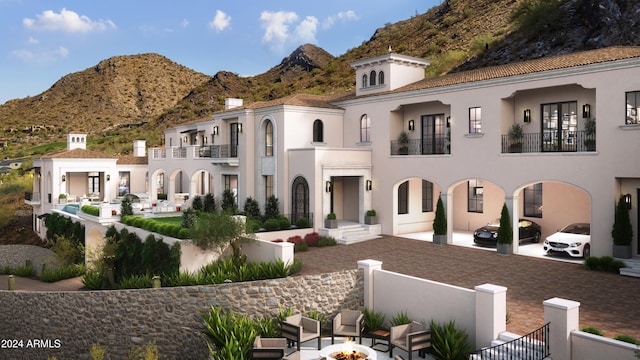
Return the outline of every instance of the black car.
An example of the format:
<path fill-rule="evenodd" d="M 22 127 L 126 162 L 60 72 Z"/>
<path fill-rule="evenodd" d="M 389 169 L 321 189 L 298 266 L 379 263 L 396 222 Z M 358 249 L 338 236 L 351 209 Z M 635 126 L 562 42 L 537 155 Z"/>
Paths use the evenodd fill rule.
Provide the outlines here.
<path fill-rule="evenodd" d="M 473 234 L 474 239 L 474 243 L 484 246 L 497 246 L 497 234 L 500 224 L 500 219 L 497 219 L 482 227 L 475 230 Z M 519 242 L 528 241 L 535 243 L 539 243 L 541 236 L 541 226 L 533 221 L 525 219 L 519 219 Z"/>

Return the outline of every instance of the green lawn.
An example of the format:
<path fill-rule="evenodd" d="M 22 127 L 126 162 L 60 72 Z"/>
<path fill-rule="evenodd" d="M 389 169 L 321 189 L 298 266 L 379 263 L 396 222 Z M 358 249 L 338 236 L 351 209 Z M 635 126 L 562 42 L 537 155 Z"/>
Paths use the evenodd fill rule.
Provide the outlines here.
<path fill-rule="evenodd" d="M 169 224 L 174 225 L 181 226 L 182 222 L 182 216 L 175 216 L 171 217 L 162 217 L 152 218 L 153 221 L 163 224 Z"/>

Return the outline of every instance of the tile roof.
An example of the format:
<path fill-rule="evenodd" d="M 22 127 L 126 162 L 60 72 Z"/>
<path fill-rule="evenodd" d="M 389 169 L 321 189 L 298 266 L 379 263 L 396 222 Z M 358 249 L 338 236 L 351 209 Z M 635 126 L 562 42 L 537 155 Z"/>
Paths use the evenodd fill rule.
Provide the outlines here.
<path fill-rule="evenodd" d="M 640 47 L 627 47 L 621 46 L 604 48 L 530 60 L 489 67 L 449 74 L 431 78 L 427 78 L 392 91 L 394 93 L 439 87 L 507 77 L 575 67 L 620 60 L 640 57 Z"/>
<path fill-rule="evenodd" d="M 71 150 L 65 150 L 50 154 L 45 155 L 40 158 L 77 159 L 105 159 L 114 158 L 114 157 L 106 155 L 100 152 L 90 150 L 82 149 L 75 149 Z"/>
<path fill-rule="evenodd" d="M 340 95 L 324 95 L 302 94 L 294 94 L 277 99 L 266 101 L 260 101 L 245 105 L 241 107 L 231 109 L 221 112 L 233 111 L 239 109 L 257 109 L 275 106 L 287 105 L 322 108 L 337 109 L 341 109 L 330 102 L 335 100 Z"/>
<path fill-rule="evenodd" d="M 127 156 L 122 156 L 118 158 L 116 164 L 121 165 L 147 165 L 148 163 L 148 157 L 144 156 L 138 156 L 138 157 L 131 155 L 125 155 Z"/>

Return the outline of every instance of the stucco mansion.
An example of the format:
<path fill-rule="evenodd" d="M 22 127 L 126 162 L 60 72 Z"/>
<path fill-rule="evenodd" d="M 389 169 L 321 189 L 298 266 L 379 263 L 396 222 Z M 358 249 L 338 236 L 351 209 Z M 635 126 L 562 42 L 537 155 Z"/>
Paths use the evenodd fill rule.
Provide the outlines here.
<path fill-rule="evenodd" d="M 391 52 L 353 62 L 355 91 L 337 96 L 295 95 L 271 101 L 246 104 L 240 99 L 227 99 L 224 110 L 198 122 L 183 124 L 164 132 L 164 147 L 146 149 L 144 141 L 134 143 L 134 157 L 112 158 L 87 150 L 85 134 L 69 134 L 68 150 L 35 160 L 34 195 L 26 201 L 34 207 L 34 230 L 44 235 L 41 216 L 56 208 L 60 193 L 105 203 L 126 193 L 144 194 L 156 211 L 174 211 L 197 195 L 212 193 L 219 198 L 226 188 L 235 192 L 240 209 L 248 197 L 256 198 L 263 208 L 267 198 L 274 194 L 279 200 L 281 213 L 295 218 L 308 217 L 317 231 L 323 231 L 326 214 L 333 213 L 343 222 L 364 224 L 366 210 L 375 209 L 379 225 L 375 232 L 394 235 L 431 231 L 438 197 L 444 200 L 448 222 L 448 242 L 453 243 L 453 231 L 469 232 L 500 216 L 503 203 L 509 208 L 517 239 L 518 218 L 532 219 L 541 225 L 544 238 L 570 222 L 591 223 L 592 255 L 611 255 L 612 247 L 611 231 L 616 203 L 622 194 L 628 197 L 634 231 L 633 254 L 639 254 L 638 208 L 640 197 L 640 163 L 633 154 L 640 153 L 640 47 L 613 47 L 450 74 L 432 78 L 423 77 L 429 61 Z M 522 137 L 508 136 L 515 124 L 521 125 Z M 585 122 L 596 119 L 597 132 L 585 128 Z"/>

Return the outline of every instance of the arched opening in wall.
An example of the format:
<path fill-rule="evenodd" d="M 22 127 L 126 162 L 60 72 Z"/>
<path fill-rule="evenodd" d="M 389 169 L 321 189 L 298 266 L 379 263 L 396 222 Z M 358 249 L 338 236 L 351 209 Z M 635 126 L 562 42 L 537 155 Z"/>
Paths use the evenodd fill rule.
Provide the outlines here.
<path fill-rule="evenodd" d="M 292 184 L 292 192 L 291 190 L 292 197 L 291 210 L 292 208 L 291 220 L 292 224 L 296 223 L 298 219 L 302 218 L 306 218 L 311 221 L 312 220 L 311 215 L 309 212 L 309 187 L 307 182 L 305 178 L 301 176 L 297 176 L 294 180 Z"/>
<path fill-rule="evenodd" d="M 206 170 L 197 170 L 192 174 L 191 179 L 191 185 L 192 189 L 191 194 L 194 195 L 205 195 L 211 192 L 211 177 L 210 173 Z"/>

